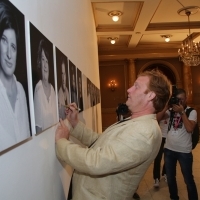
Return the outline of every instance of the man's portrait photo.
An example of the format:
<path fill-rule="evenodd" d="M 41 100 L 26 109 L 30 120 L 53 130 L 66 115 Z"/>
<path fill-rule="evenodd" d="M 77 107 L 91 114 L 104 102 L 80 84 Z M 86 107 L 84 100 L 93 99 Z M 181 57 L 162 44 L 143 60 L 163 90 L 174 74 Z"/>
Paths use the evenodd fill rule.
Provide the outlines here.
<path fill-rule="evenodd" d="M 82 75 L 81 71 L 77 68 L 77 77 L 78 91 L 78 106 L 80 110 L 79 112 L 82 112 L 83 110 L 83 97 L 82 82 Z"/>
<path fill-rule="evenodd" d="M 69 85 L 68 65 L 68 60 L 66 56 L 57 48 L 56 49 L 56 57 L 57 75 L 57 82 L 58 100 L 58 106 L 59 118 L 64 119 L 66 118 L 65 109 L 66 111 L 66 104 L 67 106 L 70 102 Z"/>
<path fill-rule="evenodd" d="M 69 59 L 69 67 L 70 81 L 70 85 L 71 99 L 71 103 L 75 102 L 76 104 L 77 105 L 78 105 L 77 92 L 77 80 L 76 71 L 76 67 Z"/>

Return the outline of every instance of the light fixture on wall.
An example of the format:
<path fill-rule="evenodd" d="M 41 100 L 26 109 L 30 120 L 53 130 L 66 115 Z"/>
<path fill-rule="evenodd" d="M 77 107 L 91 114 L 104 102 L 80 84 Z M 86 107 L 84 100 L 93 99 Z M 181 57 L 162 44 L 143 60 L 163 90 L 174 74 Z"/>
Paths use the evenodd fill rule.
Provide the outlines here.
<path fill-rule="evenodd" d="M 161 37 L 165 39 L 165 42 L 169 42 L 170 41 L 170 37 L 172 37 L 172 35 L 161 35 Z"/>
<path fill-rule="evenodd" d="M 117 84 L 115 80 L 111 80 L 108 84 L 108 88 L 109 87 L 111 91 L 115 91 L 115 90 L 117 86 Z"/>
<path fill-rule="evenodd" d="M 113 21 L 116 22 L 119 20 L 119 15 L 120 17 L 123 13 L 121 11 L 117 11 L 116 10 L 109 12 L 108 15 L 111 16 Z"/>
<path fill-rule="evenodd" d="M 177 11 L 179 15 L 187 15 L 188 18 L 189 34 L 185 40 L 183 41 L 182 46 L 178 51 L 179 59 L 185 63 L 185 65 L 190 66 L 196 66 L 200 64 L 200 42 L 196 43 L 193 41 L 193 37 L 191 33 L 190 32 L 190 20 L 189 18 L 191 14 L 194 14 L 198 12 L 199 11 L 199 7 L 197 6 L 190 6 L 182 8 Z"/>
<path fill-rule="evenodd" d="M 108 41 L 109 39 L 111 44 L 115 44 L 117 39 L 119 38 L 116 37 L 108 37 Z"/>

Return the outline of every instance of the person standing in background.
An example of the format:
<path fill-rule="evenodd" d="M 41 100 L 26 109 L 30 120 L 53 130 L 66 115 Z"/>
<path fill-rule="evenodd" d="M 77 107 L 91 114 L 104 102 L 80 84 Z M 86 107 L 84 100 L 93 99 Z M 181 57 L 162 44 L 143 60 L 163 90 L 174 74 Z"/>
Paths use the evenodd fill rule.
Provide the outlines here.
<path fill-rule="evenodd" d="M 157 188 L 159 187 L 160 177 L 160 171 L 162 156 L 164 152 L 164 146 L 168 130 L 169 119 L 169 115 L 165 112 L 167 111 L 169 106 L 167 104 L 164 109 L 161 112 L 157 113 L 157 120 L 161 129 L 162 135 L 162 140 L 160 148 L 158 154 L 155 159 L 154 161 L 153 172 L 154 183 L 154 187 Z M 166 183 L 167 181 L 167 180 L 165 168 L 165 164 L 163 164 L 162 172 L 162 176 L 164 176 Z"/>
<path fill-rule="evenodd" d="M 198 195 L 196 185 L 194 180 L 192 168 L 193 164 L 192 145 L 192 133 L 196 124 L 197 120 L 197 112 L 193 109 L 187 117 L 186 112 L 190 107 L 187 104 L 187 99 L 185 90 L 180 88 L 176 90 L 176 98 L 180 101 L 176 104 L 171 105 L 172 108 L 170 112 L 168 109 L 167 114 L 170 116 L 169 129 L 166 139 L 166 142 L 164 152 L 165 166 L 170 197 L 171 199 L 175 200 L 179 200 L 177 183 L 176 178 L 176 171 L 177 161 L 179 162 L 184 179 L 186 186 L 187 184 L 188 200 L 198 200 Z"/>

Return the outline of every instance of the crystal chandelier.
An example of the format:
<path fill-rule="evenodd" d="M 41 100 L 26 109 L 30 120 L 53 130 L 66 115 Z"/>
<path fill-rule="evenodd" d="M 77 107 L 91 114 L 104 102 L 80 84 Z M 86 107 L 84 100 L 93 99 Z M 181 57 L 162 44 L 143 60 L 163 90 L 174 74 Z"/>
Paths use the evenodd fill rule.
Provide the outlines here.
<path fill-rule="evenodd" d="M 196 66 L 200 64 L 200 42 L 196 43 L 193 40 L 192 34 L 190 32 L 190 21 L 189 16 L 192 14 L 196 14 L 194 13 L 198 12 L 199 8 L 198 6 L 188 6 L 190 7 L 185 7 L 179 10 L 178 9 L 178 14 L 181 15 L 183 15 L 183 11 L 185 16 L 186 14 L 188 17 L 189 30 L 189 34 L 185 40 L 183 41 L 182 46 L 178 51 L 179 57 L 180 60 L 184 62 L 185 65 L 190 66 Z"/>

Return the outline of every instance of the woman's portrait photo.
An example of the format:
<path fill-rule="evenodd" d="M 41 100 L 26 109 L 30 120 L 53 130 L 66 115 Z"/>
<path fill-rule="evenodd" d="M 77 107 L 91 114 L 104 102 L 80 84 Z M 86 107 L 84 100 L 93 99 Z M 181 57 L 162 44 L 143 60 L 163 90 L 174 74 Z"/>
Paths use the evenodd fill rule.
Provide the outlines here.
<path fill-rule="evenodd" d="M 35 123 L 36 133 L 40 133 L 46 129 L 54 125 L 58 122 L 57 111 L 56 97 L 55 88 L 54 74 L 53 49 L 53 44 L 35 27 L 30 22 L 30 33 L 31 59 L 32 69 L 33 91 L 34 103 Z"/>
<path fill-rule="evenodd" d="M 0 152 L 30 137 L 31 136 L 30 125 L 30 121 L 29 110 L 27 73 L 26 56 L 25 32 L 24 15 L 15 7 L 8 1 L 1 0 L 0 3 L 0 131 L 1 129 L 0 138 Z"/>
<path fill-rule="evenodd" d="M 66 118 L 65 109 L 66 111 L 66 104 L 67 106 L 70 102 L 69 87 L 68 64 L 68 60 L 66 56 L 57 48 L 56 49 L 56 57 L 57 75 L 57 82 L 58 100 L 58 104 L 59 118 L 64 119 Z"/>

